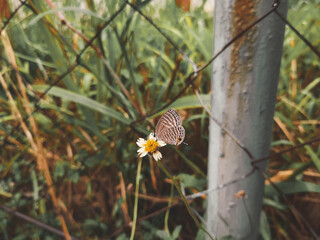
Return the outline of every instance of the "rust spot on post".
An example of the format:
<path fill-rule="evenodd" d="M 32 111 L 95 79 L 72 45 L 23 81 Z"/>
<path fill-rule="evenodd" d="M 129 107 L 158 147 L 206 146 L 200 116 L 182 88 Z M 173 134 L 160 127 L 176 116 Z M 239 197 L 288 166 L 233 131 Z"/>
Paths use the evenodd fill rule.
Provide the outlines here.
<path fill-rule="evenodd" d="M 233 88 L 237 85 L 237 89 L 241 88 L 240 89 L 241 93 L 246 93 L 246 88 L 245 84 L 247 76 L 247 73 L 251 71 L 253 66 L 253 56 L 255 44 L 257 36 L 257 25 L 248 32 L 243 36 L 239 39 L 232 45 L 231 56 L 231 69 L 229 82 L 228 89 L 228 98 L 238 93 L 240 91 Z M 232 19 L 232 39 L 236 36 L 243 30 L 251 23 L 256 20 L 257 0 L 236 0 L 233 6 Z M 245 98 L 240 97 L 238 102 L 239 112 L 243 111 Z"/>

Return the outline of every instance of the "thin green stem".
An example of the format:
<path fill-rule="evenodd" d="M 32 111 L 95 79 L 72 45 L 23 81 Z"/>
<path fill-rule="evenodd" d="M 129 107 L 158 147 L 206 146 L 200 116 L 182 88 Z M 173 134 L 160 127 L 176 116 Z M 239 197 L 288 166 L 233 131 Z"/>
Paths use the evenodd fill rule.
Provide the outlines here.
<path fill-rule="evenodd" d="M 185 197 L 182 192 L 180 187 L 175 178 L 175 177 L 172 176 L 163 165 L 160 160 L 159 162 L 158 160 L 158 165 L 172 181 L 179 193 L 191 217 L 192 217 L 198 228 L 202 229 L 212 240 L 214 240 L 214 239 L 211 235 L 199 222 L 197 218 L 192 211 Z"/>
<path fill-rule="evenodd" d="M 188 165 L 195 171 L 201 175 L 202 177 L 206 178 L 206 174 L 202 171 L 201 172 L 200 168 L 189 159 L 177 148 L 175 148 L 175 150 L 178 154 L 186 163 Z"/>
<path fill-rule="evenodd" d="M 174 188 L 174 184 L 171 184 L 171 192 L 169 201 L 167 210 L 165 216 L 165 222 L 164 220 L 165 229 L 169 236 L 170 236 L 170 231 L 168 225 L 168 221 L 170 210 L 172 204 L 173 196 Z"/>
<path fill-rule="evenodd" d="M 139 156 L 138 161 L 138 163 L 136 179 L 135 199 L 134 206 L 133 219 L 131 232 L 130 239 L 131 240 L 135 239 L 134 238 L 136 227 L 137 217 L 138 203 L 139 185 L 140 174 L 141 170 L 142 160 Z"/>

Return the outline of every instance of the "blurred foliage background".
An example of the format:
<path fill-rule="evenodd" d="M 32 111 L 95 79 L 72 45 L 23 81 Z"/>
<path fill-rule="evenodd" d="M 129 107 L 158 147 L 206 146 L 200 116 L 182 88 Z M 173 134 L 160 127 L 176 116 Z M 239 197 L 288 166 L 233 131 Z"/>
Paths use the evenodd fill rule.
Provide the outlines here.
<path fill-rule="evenodd" d="M 156 120 L 167 108 L 161 109 L 186 86 L 185 78 L 193 71 L 192 67 L 172 45 L 145 19 L 122 1 L 49 1 L 10 1 L 1 1 L 2 25 L 8 24 L 1 32 L 0 73 L 0 141 L 1 145 L 0 166 L 0 204 L 8 207 L 60 230 L 65 225 L 72 236 L 82 239 L 128 239 L 130 235 L 134 201 L 135 180 L 137 171 L 137 138 L 146 136 L 154 130 Z M 319 86 L 320 78 L 318 57 L 288 28 L 285 37 L 271 154 L 319 136 L 320 113 Z M 183 204 L 176 199 L 180 196 L 173 190 L 171 181 L 160 171 L 155 163 L 146 157 L 142 162 L 136 239 L 203 239 L 203 234 L 195 225 Z M 185 141 L 189 144 L 176 147 L 166 146 L 162 162 L 173 174 L 177 175 L 187 194 L 195 193 L 206 189 L 206 176 L 208 129 L 209 119 L 190 87 L 181 97 L 169 107 L 179 110 L 187 134 Z M 193 8 L 180 6 L 180 1 L 167 1 L 162 5 L 147 0 L 134 3 L 200 67 L 212 58 L 213 22 L 213 13 L 205 9 L 205 3 Z M 292 201 L 315 231 L 320 235 L 319 216 L 319 192 L 320 148 L 318 142 L 270 159 L 269 170 L 270 177 Z M 295 212 L 291 212 L 276 191 L 266 182 L 264 208 L 261 216 L 260 239 L 313 239 L 305 224 Z M 320 1 L 290 1 L 288 20 L 314 45 L 319 49 Z M 0 210 L 0 239 L 58 239 L 56 235 L 38 226 Z M 211 67 L 202 71 L 195 84 L 201 93 L 205 103 L 209 105 Z M 191 207 L 204 217 L 206 201 L 205 197 L 189 201 Z M 98 33 L 97 37 L 87 49 L 86 44 Z M 21 5 L 18 11 L 11 19 L 10 14 Z"/>

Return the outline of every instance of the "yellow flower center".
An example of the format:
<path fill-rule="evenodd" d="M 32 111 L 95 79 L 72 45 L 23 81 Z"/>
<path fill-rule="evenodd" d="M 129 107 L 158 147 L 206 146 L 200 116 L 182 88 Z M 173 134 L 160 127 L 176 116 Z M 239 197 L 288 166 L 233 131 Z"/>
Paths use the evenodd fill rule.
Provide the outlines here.
<path fill-rule="evenodd" d="M 158 148 L 159 145 L 157 141 L 153 139 L 151 139 L 147 140 L 147 141 L 144 146 L 145 146 L 145 150 L 150 153 L 154 153 Z"/>

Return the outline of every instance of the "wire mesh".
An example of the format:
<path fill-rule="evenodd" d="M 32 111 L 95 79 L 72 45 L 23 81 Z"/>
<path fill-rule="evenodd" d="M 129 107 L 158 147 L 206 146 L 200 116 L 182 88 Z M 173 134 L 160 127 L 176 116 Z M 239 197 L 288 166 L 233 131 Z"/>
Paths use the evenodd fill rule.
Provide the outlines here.
<path fill-rule="evenodd" d="M 86 13 L 95 17 L 91 20 L 96 31 L 88 32 L 80 24 L 74 28 L 67 18 L 77 17 L 73 13 L 81 8 L 56 8 L 52 2 L 48 0 L 44 6 L 30 1 L 20 1 L 17 7 L 3 23 L 1 29 L 2 39 L 13 29 L 22 15 L 26 19 L 33 18 L 28 24 L 25 31 L 38 24 L 42 24 L 56 40 L 62 51 L 51 58 L 64 56 L 65 60 L 58 62 L 61 66 L 55 67 L 45 63 L 46 59 L 42 59 L 43 63 L 37 65 L 38 70 L 35 74 L 43 86 L 34 87 L 26 75 L 26 69 L 22 69 L 21 60 L 18 64 L 13 62 L 7 49 L 5 54 L 0 54 L 2 74 L 7 81 L 11 74 L 17 83 L 3 84 L 3 93 L 11 93 L 19 104 L 15 111 L 0 107 L 10 113 L 1 115 L 1 122 L 10 124 L 1 124 L 1 149 L 8 152 L 1 155 L 12 160 L 7 169 L 3 169 L 2 176 L 6 178 L 15 161 L 22 161 L 25 168 L 38 169 L 46 172 L 46 168 L 55 169 L 56 181 L 48 182 L 49 176 L 45 177 L 47 186 L 43 186 L 37 197 L 33 196 L 33 205 L 39 206 L 51 196 L 53 213 L 60 217 L 60 224 L 67 226 L 62 219 L 68 219 L 68 225 L 72 225 L 73 217 L 68 216 L 68 210 L 56 193 L 71 186 L 62 182 L 66 179 L 72 179 L 76 183 L 82 175 L 85 185 L 90 186 L 89 179 L 94 178 L 104 166 L 111 166 L 112 162 L 106 162 L 112 151 L 120 151 L 114 144 L 123 142 L 122 138 L 131 138 L 137 134 L 148 132 L 140 126 L 147 122 L 149 129 L 154 126 L 150 118 L 156 116 L 181 99 L 192 88 L 199 97 L 199 102 L 213 120 L 217 121 L 210 113 L 199 93 L 199 84 L 196 83 L 200 75 L 205 73 L 216 58 L 260 22 L 265 20 L 272 14 L 276 14 L 308 47 L 308 51 L 312 52 L 319 58 L 320 54 L 316 47 L 285 18 L 276 10 L 282 1 L 274 1 L 268 12 L 251 23 L 227 43 L 217 54 L 207 61 L 201 60 L 200 66 L 192 61 L 192 52 L 178 43 L 181 39 L 175 37 L 175 33 L 161 27 L 152 16 L 143 13 L 143 7 L 149 4 L 149 1 L 132 3 L 128 1 L 117 2 L 114 6 L 113 12 L 106 15 L 91 5 Z M 180 60 L 185 59 L 192 70 L 186 66 L 187 71 L 182 74 L 183 80 L 179 82 L 180 88 L 178 92 L 168 86 L 164 96 L 170 96 L 169 101 L 158 101 L 152 104 L 143 103 L 138 83 L 139 80 L 132 69 L 120 72 L 121 65 L 116 65 L 111 51 L 107 54 L 103 45 L 103 38 L 111 42 L 113 37 L 123 44 L 120 48 L 127 45 L 134 56 L 138 59 L 139 51 L 143 53 L 143 49 L 135 49 L 129 41 L 135 35 L 126 35 L 133 21 L 137 24 L 143 19 L 148 23 L 151 30 L 162 35 L 166 42 L 175 52 L 168 52 L 168 56 L 180 55 Z M 70 145 L 66 146 L 70 159 L 69 163 L 71 167 L 67 170 L 63 164 L 40 163 L 49 159 L 44 149 L 50 140 L 45 137 L 51 135 L 47 132 L 39 134 L 36 125 L 40 125 L 43 117 L 51 118 L 55 115 L 50 110 L 55 110 L 45 98 L 53 92 L 53 100 L 58 106 L 62 106 L 67 123 L 62 127 L 67 129 L 74 124 L 78 143 L 84 145 L 78 150 Z M 263 158 L 255 159 L 252 153 L 234 137 L 233 139 L 251 160 L 252 170 L 240 178 L 223 184 L 214 189 L 210 189 L 186 196 L 187 200 L 192 201 L 248 177 L 256 172 L 262 175 L 282 197 L 295 216 L 310 231 L 310 236 L 317 239 L 317 232 L 281 189 L 274 183 L 272 179 L 260 170 L 256 163 L 264 161 L 318 142 L 320 138 L 316 137 Z M 102 92 L 108 89 L 109 95 L 117 99 L 118 107 L 108 108 L 80 97 L 82 93 L 74 86 L 81 83 L 90 85 L 93 77 L 87 76 L 87 81 L 80 82 L 76 80 L 80 73 L 94 73 L 98 82 L 104 77 L 112 80 L 103 81 L 101 93 L 97 88 L 92 97 L 110 104 L 110 96 L 104 97 Z M 68 229 L 61 231 L 50 227 L 50 222 L 44 223 L 26 216 L 17 209 L 22 198 L 13 205 L 0 204 L 1 209 L 14 216 L 60 236 L 70 237 Z M 132 224 L 128 211 L 128 205 L 118 204 L 123 211 L 124 221 L 121 227 L 107 231 L 108 238 L 113 238 L 124 232 Z M 97 118 L 102 118 L 97 114 L 93 118 L 83 106 L 89 107 L 94 106 L 96 112 L 107 115 L 108 119 L 103 119 L 99 124 L 107 123 L 110 128 L 102 131 L 102 126 L 85 126 Z M 179 205 L 179 198 L 173 204 L 141 217 L 139 221 L 150 219 L 169 209 Z M 108 196 L 117 195 L 118 202 L 131 192 L 125 189 L 123 184 L 118 184 L 120 193 L 110 192 Z M 81 119 L 76 123 L 71 112 L 76 109 L 84 113 L 87 119 Z M 122 48 L 122 65 L 130 66 L 131 56 Z M 110 177 L 100 179 L 101 183 L 111 183 L 111 178 L 124 178 L 111 172 Z M 124 19 L 122 32 L 113 24 L 118 17 Z M 93 61 L 100 64 L 101 77 L 90 65 Z M 64 98 L 70 101 L 74 98 L 77 104 L 64 104 L 58 98 Z M 15 144 L 23 141 L 24 133 L 29 141 L 24 147 Z M 62 122 L 57 120 L 53 121 L 51 129 L 59 128 Z M 104 164 L 96 164 L 93 159 L 100 155 Z M 68 39 L 63 35 L 67 31 L 73 32 L 73 39 Z M 167 59 L 168 64 L 171 68 L 178 67 L 180 63 L 173 64 Z M 73 137 L 61 136 L 68 139 L 63 143 L 74 142 Z M 141 62 L 136 68 L 147 71 Z M 89 96 L 93 89 L 88 87 L 85 94 Z M 151 170 L 151 178 L 155 178 L 158 173 Z M 239 195 L 243 200 L 244 207 L 247 208 L 244 195 Z M 39 53 L 46 53 L 45 49 L 38 47 Z M 151 85 L 149 95 L 156 94 Z M 161 53 L 155 49 L 148 49 L 158 55 Z M 82 48 L 78 46 L 78 39 L 82 39 Z M 81 232 L 81 238 L 91 237 Z M 220 124 L 222 131 L 229 134 L 227 130 Z M 12 34 L 9 38 L 13 42 L 16 37 Z M 19 88 L 19 84 L 24 86 L 25 93 Z M 82 150 L 87 150 L 87 154 L 79 154 Z M 29 157 L 31 161 L 25 161 L 24 155 Z M 3 41 L 2 48 L 9 48 Z M 56 70 L 57 74 L 51 74 L 52 69 Z M 145 79 L 141 79 L 146 84 L 151 84 Z M 76 156 L 71 152 L 80 151 Z M 61 147 L 57 141 L 57 151 Z M 114 36 L 107 30 L 112 29 Z M 72 14 L 66 16 L 69 9 Z M 70 91 L 61 91 L 64 87 Z M 19 54 L 22 59 L 29 59 Z M 172 75 L 171 83 L 176 78 Z M 88 129 L 91 136 L 83 129 Z M 160 192 L 154 185 L 155 192 Z M 36 60 L 38 56 L 30 56 Z M 5 119 L 15 116 L 9 121 Z M 149 198 L 141 194 L 141 198 Z M 68 203 L 72 202 L 69 195 Z M 119 121 L 123 126 L 117 126 Z M 128 155 L 119 157 L 125 159 Z M 33 184 L 37 183 L 35 176 Z M 29 98 L 31 102 L 24 102 Z M 101 201 L 108 201 L 102 197 Z M 17 210 L 10 209 L 10 205 Z M 93 164 L 96 168 L 92 169 Z"/>

